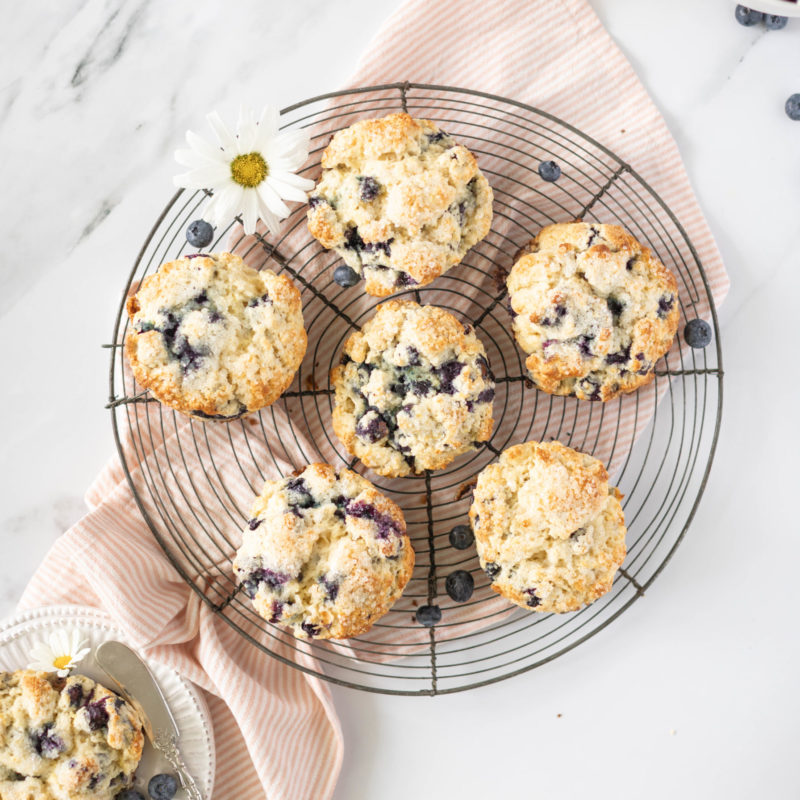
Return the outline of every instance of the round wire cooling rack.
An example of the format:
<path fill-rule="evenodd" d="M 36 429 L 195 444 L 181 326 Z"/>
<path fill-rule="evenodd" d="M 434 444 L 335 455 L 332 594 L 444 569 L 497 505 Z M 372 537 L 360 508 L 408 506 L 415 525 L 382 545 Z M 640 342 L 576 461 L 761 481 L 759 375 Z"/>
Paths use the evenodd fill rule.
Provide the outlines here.
<path fill-rule="evenodd" d="M 109 406 L 122 465 L 144 519 L 175 568 L 212 611 L 257 647 L 292 666 L 344 686 L 392 694 L 442 694 L 473 688 L 528 671 L 574 648 L 615 619 L 646 592 L 686 534 L 705 486 L 718 437 L 722 403 L 722 362 L 717 318 L 707 278 L 695 250 L 674 214 L 635 170 L 598 142 L 541 110 L 494 95 L 449 87 L 402 83 L 325 94 L 282 110 L 283 127 L 309 127 L 313 148 L 304 176 L 317 178 L 320 156 L 332 133 L 360 119 L 402 110 L 434 121 L 475 154 L 495 193 L 493 230 L 458 265 L 428 286 L 397 292 L 420 302 L 434 302 L 474 325 L 485 347 L 496 378 L 495 427 L 489 442 L 442 470 L 387 482 L 350 457 L 331 432 L 332 392 L 328 376 L 348 335 L 373 314 L 378 300 L 365 295 L 360 285 L 346 290 L 331 281 L 336 255 L 323 250 L 306 232 L 304 206 L 293 211 L 279 238 L 243 237 L 233 222 L 208 249 L 232 249 L 253 263 L 286 273 L 301 287 L 309 348 L 292 386 L 273 406 L 239 421 L 206 423 L 174 413 L 137 386 L 124 366 L 121 347 L 127 327 L 124 299 L 142 278 L 186 251 L 185 228 L 197 216 L 206 194 L 179 191 L 160 215 L 139 253 L 124 290 L 112 338 Z M 704 316 L 713 325 L 714 343 L 703 351 L 690 349 L 679 339 L 656 367 L 654 381 L 634 393 L 602 404 L 539 393 L 526 377 L 523 358 L 511 331 L 504 279 L 518 251 L 546 224 L 578 218 L 591 222 L 619 222 L 653 250 L 678 278 L 682 321 Z M 345 642 L 301 642 L 258 616 L 234 582 L 232 563 L 252 500 L 264 479 L 284 475 L 317 460 L 361 471 L 402 507 L 418 560 L 413 575 L 400 601 L 364 636 Z M 492 592 L 473 549 L 454 551 L 447 536 L 454 525 L 466 522 L 471 487 L 478 472 L 511 443 L 555 439 L 602 459 L 625 497 L 628 555 L 609 592 L 587 608 L 565 615 L 539 614 L 512 607 Z M 446 575 L 454 569 L 468 569 L 475 579 L 475 591 L 468 603 L 454 604 L 444 590 Z M 441 606 L 442 622 L 428 629 L 415 622 L 414 609 L 427 603 Z M 561 167 L 561 178 L 549 184 L 538 175 L 538 164 L 551 159 Z"/>

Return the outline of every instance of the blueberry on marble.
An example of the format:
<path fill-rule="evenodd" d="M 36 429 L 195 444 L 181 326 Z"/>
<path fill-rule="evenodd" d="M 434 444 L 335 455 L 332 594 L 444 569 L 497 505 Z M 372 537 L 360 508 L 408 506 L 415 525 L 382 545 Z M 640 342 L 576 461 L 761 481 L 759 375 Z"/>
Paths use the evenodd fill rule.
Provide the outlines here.
<path fill-rule="evenodd" d="M 339 285 L 345 288 L 349 288 L 359 283 L 360 277 L 356 271 L 350 267 L 345 265 L 337 267 L 334 271 L 333 276 L 334 281 Z"/>
<path fill-rule="evenodd" d="M 693 348 L 702 349 L 710 344 L 712 337 L 712 330 L 710 325 L 704 320 L 698 318 L 689 321 L 685 327 L 684 332 L 684 340 Z"/>
<path fill-rule="evenodd" d="M 548 182 L 554 182 L 558 180 L 561 175 L 561 167 L 553 161 L 544 161 L 539 164 L 538 171 L 542 179 Z"/>
<path fill-rule="evenodd" d="M 461 524 L 463 525 L 457 525 L 449 532 L 449 539 L 450 543 L 455 549 L 462 550 L 469 548 L 475 540 L 470 526 Z"/>
<path fill-rule="evenodd" d="M 359 176 L 357 180 L 358 180 L 360 188 L 360 197 L 362 201 L 368 202 L 374 200 L 380 192 L 381 185 L 375 178 L 368 176 Z"/>
<path fill-rule="evenodd" d="M 455 601 L 461 603 L 466 602 L 472 596 L 474 589 L 474 581 L 472 576 L 467 570 L 456 570 L 448 575 L 445 582 L 445 588 L 448 595 Z"/>
<path fill-rule="evenodd" d="M 115 800 L 146 800 L 143 795 L 139 792 L 133 789 L 126 789 L 119 793 L 115 796 Z"/>
<path fill-rule="evenodd" d="M 152 800 L 171 800 L 177 792 L 178 786 L 177 780 L 173 775 L 167 774 L 157 774 L 149 780 L 147 790 L 149 795 Z"/>
<path fill-rule="evenodd" d="M 741 24 L 745 26 L 752 26 L 761 21 L 764 13 L 753 10 L 748 7 L 741 5 L 737 5 L 735 12 L 735 19 Z"/>
<path fill-rule="evenodd" d="M 765 27 L 770 30 L 779 30 L 785 27 L 788 22 L 788 18 L 784 16 L 772 14 L 764 14 L 764 19 Z"/>
<path fill-rule="evenodd" d="M 537 595 L 535 589 L 531 588 L 527 589 L 522 592 L 527 596 L 526 605 L 529 607 L 534 608 L 541 604 L 541 599 Z"/>
<path fill-rule="evenodd" d="M 441 621 L 442 615 L 441 609 L 435 605 L 422 605 L 416 611 L 415 615 L 418 623 L 426 627 L 432 627 Z"/>
<path fill-rule="evenodd" d="M 786 100 L 785 107 L 786 114 L 789 118 L 796 121 L 800 119 L 800 93 L 794 93 Z"/>
<path fill-rule="evenodd" d="M 198 219 L 190 223 L 186 230 L 186 238 L 188 243 L 192 246 L 198 248 L 203 248 L 208 246 L 213 239 L 213 228 L 209 223 L 202 219 Z"/>
<path fill-rule="evenodd" d="M 490 581 L 494 581 L 501 571 L 502 568 L 497 564 L 493 562 L 487 562 L 484 567 L 484 571 L 490 580 Z"/>

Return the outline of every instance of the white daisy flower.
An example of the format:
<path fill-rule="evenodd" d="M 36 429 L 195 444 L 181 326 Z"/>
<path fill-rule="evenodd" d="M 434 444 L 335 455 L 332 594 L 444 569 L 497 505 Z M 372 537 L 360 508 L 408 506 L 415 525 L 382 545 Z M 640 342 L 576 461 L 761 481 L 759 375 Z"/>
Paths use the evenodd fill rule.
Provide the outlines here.
<path fill-rule="evenodd" d="M 61 630 L 51 633 L 47 641 L 40 641 L 34 644 L 29 654 L 34 660 L 28 665 L 28 669 L 47 672 L 56 671 L 59 677 L 66 677 L 89 652 L 90 650 L 85 639 L 81 639 L 79 631 L 74 629 L 70 631 Z"/>
<path fill-rule="evenodd" d="M 306 129 L 278 130 L 279 112 L 275 107 L 266 106 L 257 121 L 253 109 L 241 108 L 236 133 L 232 133 L 215 111 L 206 117 L 220 144 L 215 146 L 191 131 L 187 131 L 186 139 L 190 149 L 176 150 L 175 157 L 179 164 L 191 168 L 188 172 L 175 176 L 174 181 L 177 186 L 196 190 L 205 188 L 214 192 L 202 213 L 202 218 L 215 227 L 228 224 L 237 214 L 241 214 L 245 234 L 253 234 L 259 216 L 274 235 L 279 232 L 279 222 L 291 213 L 284 201 L 307 202 L 306 192 L 314 188 L 314 182 L 295 174 L 307 160 L 311 137 Z"/>

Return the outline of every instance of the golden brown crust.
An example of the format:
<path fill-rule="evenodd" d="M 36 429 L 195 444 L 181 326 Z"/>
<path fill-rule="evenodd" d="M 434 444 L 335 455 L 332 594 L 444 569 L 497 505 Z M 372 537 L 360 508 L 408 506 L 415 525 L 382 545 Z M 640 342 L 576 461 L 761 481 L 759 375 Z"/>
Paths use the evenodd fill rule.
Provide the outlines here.
<path fill-rule="evenodd" d="M 347 469 L 335 470 L 329 464 L 312 464 L 291 478 L 266 482 L 251 511 L 252 517 L 233 565 L 246 594 L 252 598 L 256 611 L 267 620 L 286 627 L 298 638 L 337 639 L 354 637 L 368 630 L 399 598 L 413 571 L 414 555 L 400 508 L 361 476 Z"/>
<path fill-rule="evenodd" d="M 422 306 L 411 301 L 391 300 L 378 306 L 375 315 L 345 342 L 343 362 L 331 371 L 331 383 L 335 391 L 335 403 L 332 418 L 334 432 L 350 453 L 381 475 L 398 477 L 426 470 L 443 469 L 457 457 L 490 437 L 493 425 L 492 408 L 494 385 L 484 348 L 471 326 L 464 326 L 449 312 L 435 306 Z"/>
<path fill-rule="evenodd" d="M 507 280 L 517 342 L 529 354 L 525 363 L 537 387 L 551 394 L 575 395 L 581 399 L 608 401 L 621 393 L 630 392 L 652 381 L 654 365 L 670 348 L 680 319 L 676 278 L 653 254 L 620 226 L 566 222 L 545 227 L 518 258 Z"/>
<path fill-rule="evenodd" d="M 492 580 L 492 589 L 521 607 L 542 612 L 562 613 L 575 610 L 605 594 L 611 588 L 614 577 L 626 554 L 624 517 L 620 503 L 622 496 L 616 488 L 608 486 L 608 473 L 600 461 L 555 442 L 545 443 L 530 442 L 511 447 L 479 474 L 472 505 L 469 512 L 481 565 Z"/>
<path fill-rule="evenodd" d="M 402 112 L 379 119 L 362 120 L 334 135 L 322 158 L 323 174 L 309 202 L 308 230 L 324 247 L 336 250 L 348 266 L 366 279 L 365 290 L 375 296 L 386 296 L 408 285 L 425 285 L 462 260 L 467 250 L 488 234 L 492 216 L 492 191 L 471 153 L 442 132 L 431 121 L 414 119 Z"/>
<path fill-rule="evenodd" d="M 156 273 L 144 279 L 135 294 L 128 296 L 126 306 L 130 319 L 124 350 L 137 382 L 163 403 L 181 412 L 211 418 L 234 418 L 272 404 L 288 388 L 305 353 L 307 338 L 303 325 L 300 293 L 288 278 L 266 269 L 256 272 L 235 255 L 222 253 L 192 259 L 184 258 L 164 264 Z"/>

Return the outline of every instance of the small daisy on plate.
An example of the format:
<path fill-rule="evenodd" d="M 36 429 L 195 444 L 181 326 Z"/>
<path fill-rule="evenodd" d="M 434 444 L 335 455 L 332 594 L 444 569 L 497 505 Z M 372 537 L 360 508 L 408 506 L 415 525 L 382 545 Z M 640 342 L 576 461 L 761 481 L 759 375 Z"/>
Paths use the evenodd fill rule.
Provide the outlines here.
<path fill-rule="evenodd" d="M 52 632 L 46 641 L 40 641 L 34 644 L 30 652 L 33 661 L 28 665 L 28 669 L 49 672 L 56 671 L 59 677 L 66 677 L 89 652 L 90 648 L 86 646 L 88 640 L 82 639 L 78 630 L 72 629 L 71 631 L 61 630 Z"/>
<path fill-rule="evenodd" d="M 216 112 L 207 115 L 207 119 L 217 138 L 218 145 L 212 144 L 190 130 L 185 136 L 190 149 L 176 150 L 175 157 L 178 163 L 189 168 L 188 172 L 175 176 L 174 181 L 178 187 L 212 190 L 213 194 L 202 213 L 202 218 L 215 227 L 227 224 L 240 213 L 246 235 L 255 233 L 257 220 L 261 218 L 273 234 L 278 234 L 280 220 L 289 216 L 290 210 L 284 201 L 307 202 L 306 192 L 314 188 L 314 182 L 296 174 L 308 158 L 310 135 L 306 129 L 278 130 L 279 112 L 275 107 L 266 106 L 257 121 L 253 109 L 241 108 L 235 135 Z"/>

